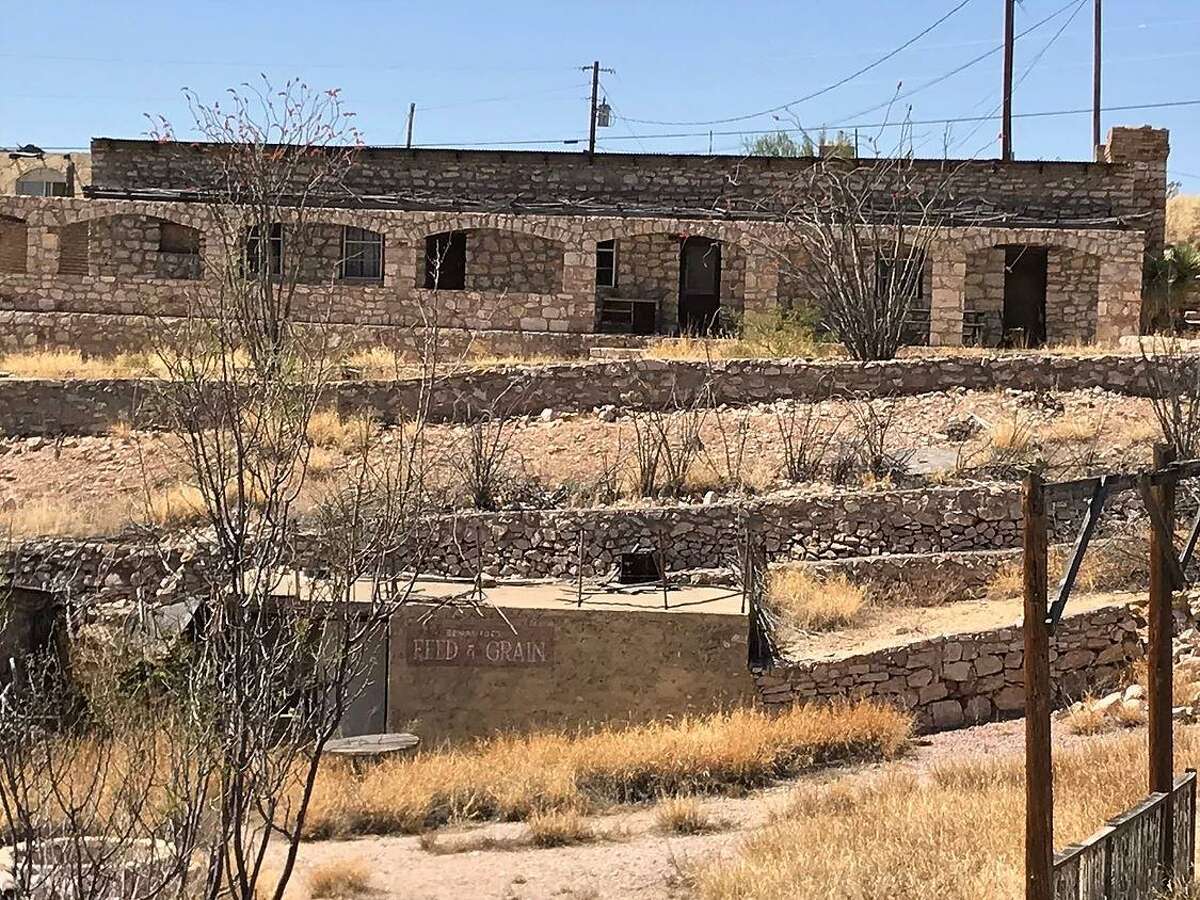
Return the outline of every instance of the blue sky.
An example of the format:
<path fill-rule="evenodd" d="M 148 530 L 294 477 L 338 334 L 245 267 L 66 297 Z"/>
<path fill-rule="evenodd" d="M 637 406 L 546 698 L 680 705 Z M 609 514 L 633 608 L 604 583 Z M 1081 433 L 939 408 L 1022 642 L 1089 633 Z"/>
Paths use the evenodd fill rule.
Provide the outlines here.
<path fill-rule="evenodd" d="M 298 76 L 314 87 L 340 87 L 369 143 L 402 143 L 409 101 L 418 103 L 414 143 L 440 145 L 490 143 L 570 149 L 560 141 L 586 136 L 588 76 L 578 68 L 597 58 L 617 72 L 601 79 L 616 116 L 611 127 L 599 131 L 602 150 L 707 152 L 729 152 L 740 151 L 744 136 L 722 132 L 877 123 L 900 82 L 912 95 L 897 102 L 889 117 L 920 120 L 986 115 L 999 111 L 1000 53 L 996 53 L 939 83 L 923 86 L 1000 44 L 1002 0 L 972 0 L 917 43 L 848 84 L 780 113 L 741 118 L 816 91 L 893 50 L 956 6 L 960 0 L 858 0 L 839 4 L 809 0 L 590 2 L 443 2 L 216 0 L 62 0 L 28 4 L 9 1 L 0 24 L 0 145 L 35 143 L 44 147 L 85 147 L 91 136 L 139 137 L 148 129 L 143 113 L 164 114 L 186 138 L 191 122 L 178 90 L 186 85 L 206 98 L 263 73 L 276 82 Z M 1200 99 L 1200 4 L 1193 0 L 1105 0 L 1105 106 L 1122 106 Z M 1017 12 L 1017 32 L 1059 12 L 1016 44 L 1016 113 L 1085 108 L 1091 103 L 1091 0 L 1023 0 Z M 1200 106 L 1106 112 L 1103 125 L 1148 123 L 1172 129 L 1171 173 L 1190 192 L 1200 192 Z M 1090 116 L 1017 119 L 1014 142 L 1018 158 L 1083 159 L 1090 156 Z M 995 156 L 998 123 L 990 122 L 954 124 L 947 139 L 956 156 Z M 946 125 L 916 125 L 912 142 L 918 155 L 942 156 Z M 894 132 L 883 133 L 880 146 L 894 146 Z M 630 120 L 697 123 L 677 126 Z"/>

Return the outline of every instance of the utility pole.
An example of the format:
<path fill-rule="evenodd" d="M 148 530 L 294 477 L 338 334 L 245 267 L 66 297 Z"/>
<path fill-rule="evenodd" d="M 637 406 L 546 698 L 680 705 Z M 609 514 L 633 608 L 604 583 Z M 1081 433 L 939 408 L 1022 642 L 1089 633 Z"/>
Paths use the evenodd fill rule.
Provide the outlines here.
<path fill-rule="evenodd" d="M 1092 141 L 1096 160 L 1099 161 L 1099 148 L 1101 144 L 1101 91 L 1102 79 L 1101 75 L 1102 67 L 1102 0 L 1094 0 L 1094 49 L 1093 72 L 1093 98 Z"/>
<path fill-rule="evenodd" d="M 1147 657 L 1149 762 L 1149 791 L 1170 794 L 1174 786 L 1173 709 L 1173 577 L 1166 557 L 1175 553 L 1172 542 L 1175 519 L 1175 481 L 1167 480 L 1151 489 L 1151 495 L 1160 512 L 1165 534 L 1157 527 L 1151 529 Z M 1173 850 L 1172 809 L 1168 799 L 1160 845 L 1160 872 L 1163 885 L 1171 885 Z M 1175 460 L 1173 449 L 1167 443 L 1154 446 L 1154 469 L 1160 472 Z"/>
<path fill-rule="evenodd" d="M 1025 900 L 1053 900 L 1053 780 L 1052 776 L 1049 647 L 1047 616 L 1047 561 L 1048 533 L 1045 487 L 1041 476 L 1035 471 L 1027 475 L 1023 485 L 1022 516 L 1024 617 L 1023 621 L 1025 702 L 1026 799 L 1025 810 Z"/>
<path fill-rule="evenodd" d="M 412 146 L 413 127 L 415 115 L 415 102 L 410 102 L 407 124 L 406 149 L 411 150 Z"/>
<path fill-rule="evenodd" d="M 589 131 L 588 154 L 589 162 L 594 161 L 598 113 L 599 85 L 599 76 L 601 72 L 615 75 L 615 69 L 601 68 L 598 59 L 590 67 L 586 66 L 580 67 L 585 72 L 590 68 L 592 74 L 590 107 L 589 112 Z M 599 124 L 608 126 L 607 119 Z"/>
<path fill-rule="evenodd" d="M 1012 110 L 1014 31 L 1014 12 L 1015 0 L 1004 0 L 1005 5 L 1004 20 L 1003 86 L 1002 139 L 1002 160 L 1009 161 L 1013 160 L 1012 137 Z"/>

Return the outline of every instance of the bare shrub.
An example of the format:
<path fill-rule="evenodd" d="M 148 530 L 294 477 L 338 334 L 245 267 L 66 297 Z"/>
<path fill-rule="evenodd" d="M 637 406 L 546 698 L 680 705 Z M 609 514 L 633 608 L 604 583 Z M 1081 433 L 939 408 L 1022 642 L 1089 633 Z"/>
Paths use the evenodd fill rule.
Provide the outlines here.
<path fill-rule="evenodd" d="M 832 429 L 824 427 L 817 403 L 797 404 L 789 403 L 781 410 L 777 405 L 773 411 L 783 453 L 783 474 L 788 481 L 795 483 L 809 482 L 818 480 L 826 464 L 828 457 L 841 425 L 839 420 Z"/>
<path fill-rule="evenodd" d="M 509 462 L 512 446 L 512 424 L 506 416 L 490 411 L 480 419 L 468 426 L 464 442 L 457 452 L 459 468 L 468 497 L 476 509 L 494 511 L 499 507 L 505 484 L 510 480 Z"/>
<path fill-rule="evenodd" d="M 1173 335 L 1144 339 L 1141 344 L 1143 367 L 1148 384 L 1151 403 L 1165 440 L 1172 448 L 1179 459 L 1194 459 L 1200 451 L 1200 355 L 1188 350 Z"/>
<path fill-rule="evenodd" d="M 891 436 L 896 424 L 896 408 L 889 400 L 873 400 L 862 398 L 849 404 L 849 414 L 855 425 L 854 442 L 855 452 L 862 470 L 875 479 L 900 478 L 906 475 L 913 451 L 893 448 Z"/>
<path fill-rule="evenodd" d="M 863 158 L 821 158 L 800 170 L 793 182 L 768 204 L 771 214 L 782 222 L 777 239 L 767 245 L 821 316 L 822 322 L 856 360 L 893 359 L 904 340 L 906 327 L 921 291 L 925 271 L 947 217 L 947 192 L 956 170 L 947 165 L 939 182 L 931 182 L 928 169 L 916 165 L 910 154 L 899 152 Z M 906 126 L 901 135 L 902 145 L 910 129 Z"/>
<path fill-rule="evenodd" d="M 632 417 L 635 438 L 634 459 L 635 488 L 639 496 L 680 496 L 688 485 L 690 472 L 704 451 L 701 430 L 708 412 L 701 397 L 688 404 L 675 406 L 672 411 L 647 410 Z"/>

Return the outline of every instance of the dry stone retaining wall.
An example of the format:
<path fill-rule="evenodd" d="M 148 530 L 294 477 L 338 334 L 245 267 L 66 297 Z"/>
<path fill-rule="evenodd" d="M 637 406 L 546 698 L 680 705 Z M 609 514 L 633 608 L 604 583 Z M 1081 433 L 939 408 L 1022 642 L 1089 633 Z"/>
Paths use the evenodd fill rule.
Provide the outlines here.
<path fill-rule="evenodd" d="M 458 372 L 438 378 L 429 397 L 429 414 L 434 421 L 471 421 L 486 412 L 511 416 L 536 414 L 547 408 L 557 411 L 583 411 L 612 404 L 628 409 L 668 409 L 695 401 L 738 406 L 786 399 L 811 400 L 839 396 L 903 396 L 957 388 L 971 389 L 1070 390 L 1094 388 L 1141 396 L 1148 390 L 1144 360 L 1134 355 L 1059 356 L 1030 354 L 999 354 L 984 356 L 906 359 L 864 364 L 842 361 L 776 360 L 736 360 L 712 363 L 647 359 L 543 366 L 508 366 Z M 12 435 L 100 434 L 119 419 L 147 428 L 162 424 L 148 401 L 153 385 L 135 380 L 55 381 L 0 379 L 0 433 Z M 347 414 L 368 412 L 387 423 L 413 414 L 422 391 L 419 381 L 346 381 L 331 386 L 329 402 Z"/>
<path fill-rule="evenodd" d="M 911 710 L 923 730 L 942 730 L 1024 712 L 1023 639 L 1019 624 L 999 629 L 945 636 L 831 661 L 783 662 L 754 674 L 764 705 L 778 707 L 800 702 L 846 699 L 875 699 Z M 1058 706 L 1112 683 L 1127 666 L 1144 655 L 1140 618 L 1129 606 L 1113 605 L 1064 617 L 1051 638 L 1051 676 L 1058 693 L 1055 699 Z"/>

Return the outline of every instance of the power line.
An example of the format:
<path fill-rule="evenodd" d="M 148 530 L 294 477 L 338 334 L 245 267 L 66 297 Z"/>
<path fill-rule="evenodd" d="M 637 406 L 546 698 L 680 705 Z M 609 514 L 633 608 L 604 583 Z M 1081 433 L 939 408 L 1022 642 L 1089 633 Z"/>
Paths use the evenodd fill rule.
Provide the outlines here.
<path fill-rule="evenodd" d="M 947 72 L 909 90 L 899 92 L 887 101 L 856 112 L 848 118 L 856 118 L 894 105 L 897 101 L 905 99 L 947 80 L 987 59 L 1003 49 L 1004 45 L 1001 43 Z M 1077 0 L 1070 1 L 1050 14 L 1016 35 L 1013 40 L 1020 40 L 1059 16 L 1076 4 Z"/>
<path fill-rule="evenodd" d="M 968 116 L 915 120 L 889 121 L 865 123 L 826 124 L 823 128 L 844 130 L 931 125 L 938 125 L 999 120 L 999 115 L 990 114 L 981 116 Z M 1200 99 L 1102 107 L 1103 112 L 1117 112 L 1200 106 Z M 1040 111 L 1014 114 L 1013 118 L 1041 118 L 1092 113 L 1092 107 L 1084 108 Z M 708 136 L 708 131 L 694 132 L 643 134 L 638 137 L 643 140 L 654 139 L 671 139 Z M 713 136 L 749 136 L 775 133 L 781 129 L 774 129 L 713 131 Z M 624 136 L 616 135 L 605 138 L 605 141 L 625 140 Z M 551 141 L 531 141 L 527 143 L 554 143 Z"/>
<path fill-rule="evenodd" d="M 757 112 L 743 115 L 702 121 L 667 121 L 620 117 L 631 123 L 668 126 L 692 126 L 726 124 L 756 118 L 785 110 L 792 106 L 826 94 L 868 72 L 894 57 L 934 30 L 973 0 L 962 0 L 958 4 L 930 25 L 904 43 L 874 61 L 837 81 L 818 90 L 784 104 Z"/>
<path fill-rule="evenodd" d="M 1088 0 L 1078 0 L 1077 5 L 1069 17 L 1034 57 L 1019 77 L 1013 87 L 1013 94 L 1020 87 L 1033 71 L 1051 48 L 1059 39 L 1075 19 Z M 975 125 L 963 138 L 956 142 L 954 146 L 960 146 L 968 141 L 975 135 L 986 120 Z M 1001 107 L 997 106 L 993 108 L 991 115 L 995 115 Z"/>
<path fill-rule="evenodd" d="M 587 142 L 586 136 L 567 138 L 522 139 L 477 142 L 413 144 L 413 149 L 459 149 L 545 145 L 573 145 Z M 965 116 L 931 119 L 858 123 L 830 124 L 826 128 L 843 130 L 971 123 L 998 120 L 998 115 Z M 1200 98 L 1194 99 L 1140 104 L 1115 105 L 1101 108 L 1103 112 L 1121 112 L 1193 107 L 1200 106 Z M 602 142 L 633 140 L 676 139 L 694 137 L 708 137 L 710 131 L 700 131 L 629 135 L 614 135 L 603 138 Z M 1013 119 L 1055 117 L 1092 113 L 1092 107 L 1039 111 L 1014 114 Z M 712 131 L 714 137 L 753 136 L 778 132 L 774 129 Z M 88 147 L 72 147 L 57 146 L 41 148 L 53 152 L 77 150 L 86 151 Z M 375 144 L 371 147 L 383 149 L 403 147 L 398 144 Z M 1180 172 L 1187 177 L 1200 177 Z"/>

